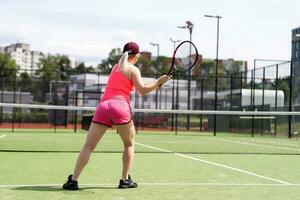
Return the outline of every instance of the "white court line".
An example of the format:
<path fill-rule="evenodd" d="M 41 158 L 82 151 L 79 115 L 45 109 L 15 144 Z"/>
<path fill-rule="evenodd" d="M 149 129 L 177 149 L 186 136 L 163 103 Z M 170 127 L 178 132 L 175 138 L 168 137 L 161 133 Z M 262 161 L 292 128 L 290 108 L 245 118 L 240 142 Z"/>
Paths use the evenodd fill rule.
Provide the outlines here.
<path fill-rule="evenodd" d="M 290 186 L 300 186 L 300 184 L 281 184 L 277 183 L 272 184 L 254 183 L 184 183 L 182 182 L 178 183 L 170 182 L 172 183 L 164 182 L 140 182 L 137 184 L 144 186 L 194 186 L 285 186 L 283 187 Z M 0 188 L 12 188 L 31 187 L 56 187 L 61 188 L 62 184 L 17 184 L 13 185 L 0 185 Z M 79 184 L 79 187 L 114 187 L 118 188 L 116 183 L 104 183 L 102 184 Z"/>
<path fill-rule="evenodd" d="M 174 152 L 164 149 L 159 148 L 144 144 L 136 142 L 135 143 L 135 144 L 155 150 L 158 150 L 162 152 L 171 153 L 177 156 L 189 159 L 200 162 L 216 166 L 226 168 L 231 170 L 236 171 L 250 175 L 264 179 L 269 180 L 280 183 L 286 185 L 291 185 L 293 184 L 282 180 L 272 178 L 257 174 L 247 171 L 232 167 L 217 163 L 205 160 L 182 154 Z"/>
<path fill-rule="evenodd" d="M 210 138 L 208 139 L 214 140 L 235 143 L 239 144 L 243 144 L 253 146 L 257 146 L 269 148 L 273 148 L 285 150 L 288 150 L 300 152 L 300 149 L 286 147 L 282 147 L 269 145 L 265 145 L 254 143 L 245 142 L 237 140 L 235 141 L 236 140 L 225 139 L 213 138 L 215 139 Z"/>
<path fill-rule="evenodd" d="M 4 135 L 2 135 L 1 134 L 0 139 L 4 139 L 2 138 L 6 137 L 5 133 Z"/>

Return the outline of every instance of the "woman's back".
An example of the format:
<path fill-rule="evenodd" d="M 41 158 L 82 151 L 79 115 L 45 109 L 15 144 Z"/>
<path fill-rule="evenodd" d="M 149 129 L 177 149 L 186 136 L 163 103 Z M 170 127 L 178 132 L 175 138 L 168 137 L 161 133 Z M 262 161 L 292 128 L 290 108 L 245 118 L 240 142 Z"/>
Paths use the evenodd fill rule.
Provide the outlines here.
<path fill-rule="evenodd" d="M 123 69 L 120 69 L 120 65 L 118 64 L 116 65 L 115 65 L 109 77 L 103 97 L 101 99 L 102 101 L 108 99 L 121 96 L 125 98 L 126 100 L 130 101 L 130 93 L 133 89 L 133 82 L 130 77 L 131 76 L 130 67 L 130 66 L 123 67 Z"/>

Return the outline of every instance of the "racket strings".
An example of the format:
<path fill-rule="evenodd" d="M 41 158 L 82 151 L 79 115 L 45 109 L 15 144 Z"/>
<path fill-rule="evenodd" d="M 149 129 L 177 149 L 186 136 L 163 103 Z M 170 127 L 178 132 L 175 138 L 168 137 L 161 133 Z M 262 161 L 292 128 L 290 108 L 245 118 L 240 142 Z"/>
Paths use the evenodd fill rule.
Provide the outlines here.
<path fill-rule="evenodd" d="M 179 46 L 175 54 L 174 67 L 175 70 L 178 71 L 186 71 L 190 69 L 195 63 L 197 61 L 198 55 L 197 51 L 195 47 L 192 43 L 188 42 L 186 42 Z"/>

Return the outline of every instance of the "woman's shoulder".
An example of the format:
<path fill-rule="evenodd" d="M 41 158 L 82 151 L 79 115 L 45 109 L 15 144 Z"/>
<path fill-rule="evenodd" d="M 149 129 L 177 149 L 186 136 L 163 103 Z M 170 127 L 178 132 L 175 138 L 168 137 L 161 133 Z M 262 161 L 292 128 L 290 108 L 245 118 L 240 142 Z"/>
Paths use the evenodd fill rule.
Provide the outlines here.
<path fill-rule="evenodd" d="M 127 64 L 126 69 L 132 72 L 137 71 L 135 70 L 140 70 L 134 65 L 128 65 Z"/>
<path fill-rule="evenodd" d="M 138 73 L 139 75 L 140 71 L 138 67 L 134 65 L 130 65 L 129 68 L 129 69 L 132 73 L 137 74 Z"/>

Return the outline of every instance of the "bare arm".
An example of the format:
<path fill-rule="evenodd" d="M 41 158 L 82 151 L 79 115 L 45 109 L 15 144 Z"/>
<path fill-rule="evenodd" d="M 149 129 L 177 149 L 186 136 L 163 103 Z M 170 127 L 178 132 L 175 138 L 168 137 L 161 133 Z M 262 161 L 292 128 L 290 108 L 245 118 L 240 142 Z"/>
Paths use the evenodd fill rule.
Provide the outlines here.
<path fill-rule="evenodd" d="M 142 95 L 146 95 L 152 91 L 156 89 L 158 89 L 159 86 L 164 83 L 168 80 L 171 78 L 167 76 L 166 75 L 162 76 L 158 79 L 151 83 L 149 83 L 145 84 L 142 79 L 140 71 L 136 67 L 132 67 L 132 80 L 137 91 Z"/>

